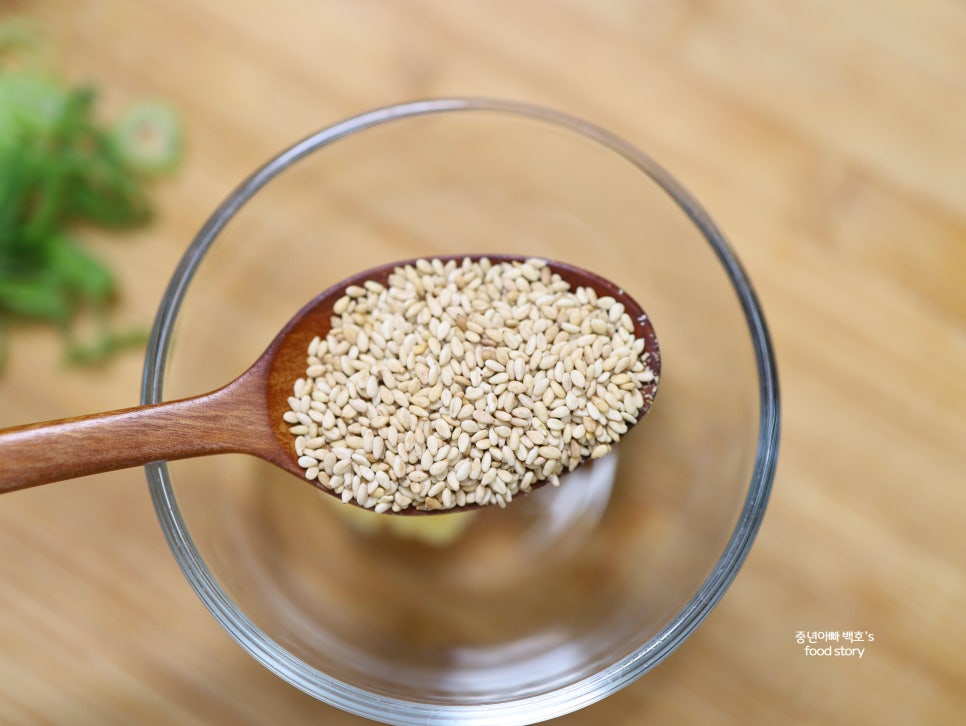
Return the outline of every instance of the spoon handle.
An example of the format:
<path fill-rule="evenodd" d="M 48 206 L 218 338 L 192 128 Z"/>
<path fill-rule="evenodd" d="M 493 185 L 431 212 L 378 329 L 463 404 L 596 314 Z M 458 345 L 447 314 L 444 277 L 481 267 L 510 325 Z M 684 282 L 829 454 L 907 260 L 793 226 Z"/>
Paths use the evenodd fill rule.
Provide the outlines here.
<path fill-rule="evenodd" d="M 220 453 L 252 451 L 254 442 L 264 438 L 263 427 L 268 426 L 264 405 L 260 405 L 255 387 L 247 385 L 243 377 L 221 389 L 198 397 L 0 430 L 0 493 L 92 474 L 138 466 L 151 462 Z"/>

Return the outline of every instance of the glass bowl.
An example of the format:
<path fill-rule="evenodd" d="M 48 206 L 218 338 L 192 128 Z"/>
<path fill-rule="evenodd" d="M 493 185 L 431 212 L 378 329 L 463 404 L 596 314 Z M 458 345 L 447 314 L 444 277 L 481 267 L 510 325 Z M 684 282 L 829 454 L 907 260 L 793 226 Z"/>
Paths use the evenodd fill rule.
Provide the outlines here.
<path fill-rule="evenodd" d="M 318 132 L 284 151 L 243 182 L 212 215 L 187 250 L 161 302 L 147 353 L 141 400 L 146 404 L 212 390 L 234 378 L 256 359 L 282 325 L 315 294 L 352 274 L 393 260 L 467 253 L 510 253 L 557 259 L 591 270 L 624 286 L 648 311 L 661 343 L 663 374 L 657 398 L 648 416 L 604 460 L 501 508 L 430 517 L 390 517 L 350 507 L 256 458 L 232 455 L 149 465 L 146 474 L 163 531 L 187 579 L 220 624 L 257 660 L 277 675 L 324 702 L 373 720 L 394 724 L 519 724 L 539 722 L 589 705 L 635 680 L 670 654 L 705 618 L 737 574 L 763 517 L 776 462 L 780 414 L 775 364 L 760 306 L 734 254 L 701 206 L 652 159 L 606 131 L 570 116 L 516 102 L 457 98 L 406 103 L 364 113 Z"/>

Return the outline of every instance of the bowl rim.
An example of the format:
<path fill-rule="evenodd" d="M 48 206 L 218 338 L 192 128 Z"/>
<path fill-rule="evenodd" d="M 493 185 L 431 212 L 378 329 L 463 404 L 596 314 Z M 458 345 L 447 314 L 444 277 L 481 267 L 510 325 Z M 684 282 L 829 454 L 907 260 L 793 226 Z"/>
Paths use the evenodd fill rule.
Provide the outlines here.
<path fill-rule="evenodd" d="M 645 645 L 597 673 L 557 689 L 498 703 L 463 705 L 418 702 L 373 693 L 330 676 L 305 664 L 259 629 L 234 603 L 207 567 L 189 533 L 177 503 L 166 462 L 155 462 L 144 467 L 151 497 L 166 540 L 187 581 L 220 625 L 255 659 L 279 677 L 323 702 L 363 717 L 402 726 L 431 723 L 489 724 L 534 723 L 570 713 L 600 700 L 630 684 L 666 658 L 702 623 L 730 586 L 746 558 L 762 522 L 775 474 L 780 434 L 780 404 L 777 369 L 772 342 L 757 295 L 729 243 L 700 203 L 654 159 L 612 132 L 570 114 L 525 102 L 479 97 L 448 97 L 410 101 L 380 107 L 342 120 L 305 137 L 274 156 L 238 185 L 213 212 L 183 254 L 164 292 L 147 345 L 141 388 L 141 404 L 162 402 L 164 373 L 176 317 L 190 282 L 211 245 L 234 214 L 265 184 L 303 157 L 342 138 L 388 122 L 425 115 L 479 111 L 523 117 L 561 127 L 595 141 L 630 162 L 663 189 L 699 229 L 725 269 L 741 305 L 753 344 L 759 383 L 759 433 L 752 476 L 738 521 L 716 564 L 684 607 Z"/>

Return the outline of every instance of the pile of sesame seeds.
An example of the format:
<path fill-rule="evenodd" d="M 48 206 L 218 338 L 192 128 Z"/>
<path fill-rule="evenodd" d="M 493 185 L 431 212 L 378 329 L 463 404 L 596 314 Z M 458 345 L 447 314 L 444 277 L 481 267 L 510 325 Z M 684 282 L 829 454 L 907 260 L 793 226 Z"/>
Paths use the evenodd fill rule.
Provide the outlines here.
<path fill-rule="evenodd" d="M 285 415 L 305 477 L 351 502 L 376 511 L 442 510 L 471 505 L 505 505 L 540 482 L 559 483 L 559 477 L 586 459 L 602 457 L 637 418 L 645 403 L 642 387 L 655 381 L 642 338 L 635 338 L 633 322 L 621 303 L 588 287 L 572 288 L 542 260 L 503 262 L 468 258 L 461 261 L 426 259 L 395 268 L 385 285 L 372 280 L 348 287 L 334 306 L 330 332 L 309 344 L 305 377 L 297 380 Z"/>

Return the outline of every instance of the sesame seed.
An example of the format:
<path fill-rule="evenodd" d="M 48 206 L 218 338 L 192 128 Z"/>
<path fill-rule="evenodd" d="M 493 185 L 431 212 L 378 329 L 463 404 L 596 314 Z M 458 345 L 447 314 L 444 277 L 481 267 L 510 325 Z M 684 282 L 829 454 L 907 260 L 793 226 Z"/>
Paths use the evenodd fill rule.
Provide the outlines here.
<path fill-rule="evenodd" d="M 439 477 L 445 474 L 445 473 L 449 468 L 449 462 L 445 460 L 437 461 L 429 467 L 429 474 L 434 477 Z"/>
<path fill-rule="evenodd" d="M 609 296 L 598 297 L 591 287 L 572 290 L 543 260 L 494 264 L 485 259 L 457 262 L 425 259 L 396 268 L 385 283 L 371 279 L 348 287 L 335 304 L 329 334 L 315 337 L 307 347 L 305 375 L 294 382 L 283 419 L 295 439 L 294 447 L 306 477 L 348 501 L 380 512 L 418 509 L 446 509 L 472 504 L 505 506 L 516 493 L 528 491 L 541 480 L 557 485 L 560 474 L 575 467 L 582 458 L 603 456 L 636 419 L 645 402 L 640 387 L 656 379 L 624 306 Z"/>
<path fill-rule="evenodd" d="M 350 470 L 352 463 L 351 459 L 341 459 L 335 463 L 332 470 L 333 474 L 341 476 L 346 474 Z"/>

